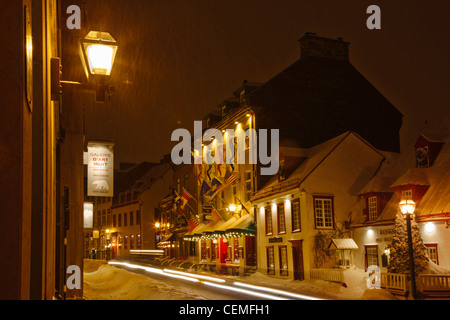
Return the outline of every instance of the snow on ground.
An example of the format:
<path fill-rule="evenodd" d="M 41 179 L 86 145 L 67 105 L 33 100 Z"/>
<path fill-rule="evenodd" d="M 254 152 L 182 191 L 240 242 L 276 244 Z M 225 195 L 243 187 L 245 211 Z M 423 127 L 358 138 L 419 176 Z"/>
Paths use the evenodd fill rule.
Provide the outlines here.
<path fill-rule="evenodd" d="M 304 281 L 280 279 L 269 277 L 259 272 L 256 273 L 248 277 L 249 281 L 270 285 L 283 287 L 296 290 L 304 294 L 308 294 L 326 299 L 351 300 L 393 300 L 400 299 L 396 296 L 392 295 L 389 291 L 382 289 L 368 289 L 366 283 L 367 275 L 362 269 L 352 268 L 344 271 L 344 285 L 337 283 L 316 279 L 302 280 Z"/>
<path fill-rule="evenodd" d="M 106 264 L 105 261 L 85 260 L 84 275 L 84 295 L 87 300 L 193 300 L 205 299 L 200 295 L 185 288 L 167 285 L 163 282 L 152 279 L 144 275 L 138 274 Z M 368 289 L 366 284 L 367 274 L 363 269 L 352 267 L 344 271 L 344 284 L 315 279 L 311 279 L 302 281 L 273 278 L 258 272 L 246 277 L 238 277 L 226 276 L 224 277 L 259 285 L 264 285 L 281 288 L 326 299 L 353 300 L 391 300 L 404 299 L 404 297 L 395 296 L 385 289 Z M 443 274 L 450 274 L 450 270 L 431 263 L 426 273 Z"/>
<path fill-rule="evenodd" d="M 132 272 L 99 262 L 85 260 L 84 279 L 84 297 L 88 300 L 196 300 L 203 299 L 202 297 L 178 287 L 170 286 L 160 281 L 155 280 L 143 275 L 137 274 Z"/>

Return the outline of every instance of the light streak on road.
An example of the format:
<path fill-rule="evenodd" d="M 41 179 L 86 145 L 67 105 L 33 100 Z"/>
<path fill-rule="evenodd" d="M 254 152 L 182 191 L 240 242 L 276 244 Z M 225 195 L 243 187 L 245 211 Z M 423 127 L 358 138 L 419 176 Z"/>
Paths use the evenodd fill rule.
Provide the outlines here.
<path fill-rule="evenodd" d="M 210 286 L 215 287 L 220 289 L 232 291 L 246 294 L 269 300 L 286 300 L 286 298 L 283 298 L 276 296 L 259 292 L 248 290 L 227 285 L 218 284 L 205 281 L 204 284 Z"/>
<path fill-rule="evenodd" d="M 297 299 L 316 300 L 322 300 L 322 299 L 305 295 L 299 294 L 294 293 L 282 290 L 266 287 L 253 285 L 239 282 L 234 282 L 234 284 L 238 286 L 256 290 L 259 291 L 265 291 L 275 293 L 277 294 L 286 296 Z"/>
<path fill-rule="evenodd" d="M 273 288 L 248 284 L 236 281 L 227 283 L 227 280 L 211 276 L 184 272 L 176 270 L 155 268 L 126 262 L 110 261 L 107 264 L 122 266 L 134 269 L 140 269 L 155 274 L 184 280 L 192 282 L 197 282 L 208 286 L 227 291 L 231 291 L 269 300 L 305 299 L 308 300 L 322 300 L 319 298 L 313 297 L 301 294 L 298 294 Z M 272 294 L 265 293 L 263 292 L 269 292 Z"/>

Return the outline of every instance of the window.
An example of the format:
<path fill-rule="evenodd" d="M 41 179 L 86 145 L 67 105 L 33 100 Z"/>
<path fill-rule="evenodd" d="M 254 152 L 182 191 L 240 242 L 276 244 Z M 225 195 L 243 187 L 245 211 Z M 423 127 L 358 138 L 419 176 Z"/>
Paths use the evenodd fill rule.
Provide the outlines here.
<path fill-rule="evenodd" d="M 122 227 L 122 216 L 119 212 L 118 217 L 118 227 Z"/>
<path fill-rule="evenodd" d="M 124 213 L 124 221 L 123 222 L 124 226 L 127 226 L 128 224 L 128 220 L 127 213 Z"/>
<path fill-rule="evenodd" d="M 273 226 L 272 215 L 272 211 L 270 206 L 269 206 L 265 208 L 265 217 L 266 231 L 266 235 L 272 235 L 273 233 Z"/>
<path fill-rule="evenodd" d="M 130 218 L 129 216 L 130 220 L 130 225 L 131 227 L 134 223 L 134 218 L 133 220 L 134 216 L 134 212 L 132 210 L 130 213 Z"/>
<path fill-rule="evenodd" d="M 275 262 L 274 251 L 274 247 L 272 246 L 270 246 L 266 248 L 267 256 L 267 274 L 271 275 L 275 274 Z"/>
<path fill-rule="evenodd" d="M 136 237 L 136 249 L 141 249 L 141 237 L 139 233 Z"/>
<path fill-rule="evenodd" d="M 377 202 L 377 197 L 375 196 L 373 197 L 369 197 L 368 200 L 368 217 L 369 221 L 375 221 L 378 219 Z"/>
<path fill-rule="evenodd" d="M 291 202 L 291 212 L 292 228 L 292 232 L 300 232 L 301 230 L 301 226 L 300 207 L 300 203 L 299 199 L 296 200 Z"/>
<path fill-rule="evenodd" d="M 106 210 L 102 210 L 102 220 L 101 225 L 104 226 L 106 225 Z"/>
<path fill-rule="evenodd" d="M 97 219 L 96 223 L 97 227 L 101 227 L 101 211 L 98 211 L 97 214 Z"/>
<path fill-rule="evenodd" d="M 280 268 L 280 275 L 283 276 L 287 276 L 288 274 L 288 263 L 287 250 L 287 246 L 285 245 L 281 245 L 283 246 L 279 246 L 279 250 Z"/>
<path fill-rule="evenodd" d="M 240 262 L 239 247 L 239 238 L 237 237 L 232 238 L 234 239 L 234 263 L 238 263 Z"/>
<path fill-rule="evenodd" d="M 405 200 L 412 200 L 412 190 L 402 190 L 402 199 Z"/>
<path fill-rule="evenodd" d="M 111 224 L 111 209 L 107 209 L 107 226 L 110 226 Z"/>
<path fill-rule="evenodd" d="M 249 201 L 252 195 L 252 175 L 251 171 L 245 171 L 245 192 L 246 194 L 245 201 Z"/>
<path fill-rule="evenodd" d="M 140 225 L 140 210 L 136 210 L 136 225 Z"/>
<path fill-rule="evenodd" d="M 211 252 L 210 259 L 211 261 L 215 261 L 216 259 L 216 244 L 213 239 L 211 242 L 211 249 L 210 247 Z"/>
<path fill-rule="evenodd" d="M 370 266 L 374 265 L 378 266 L 378 246 L 365 246 L 366 264 L 366 269 Z"/>
<path fill-rule="evenodd" d="M 204 261 L 207 259 L 207 254 L 206 241 L 204 240 L 200 240 L 201 246 L 201 260 Z"/>
<path fill-rule="evenodd" d="M 130 238 L 130 249 L 134 249 L 134 235 L 131 235 Z"/>
<path fill-rule="evenodd" d="M 117 226 L 116 221 L 117 223 L 116 218 L 116 217 L 115 213 L 112 217 L 113 221 L 113 227 L 115 228 Z"/>
<path fill-rule="evenodd" d="M 233 203 L 237 203 L 237 183 L 235 180 L 232 185 L 232 198 Z"/>
<path fill-rule="evenodd" d="M 431 261 L 436 264 L 439 265 L 438 255 L 437 244 L 425 244 L 425 246 L 427 250 L 428 257 L 430 260 Z"/>
<path fill-rule="evenodd" d="M 124 249 L 127 250 L 128 248 L 128 236 L 124 236 Z"/>
<path fill-rule="evenodd" d="M 330 229 L 333 228 L 333 219 L 334 221 L 333 212 L 333 198 L 315 197 L 314 200 L 315 225 L 316 228 L 326 228 Z"/>
<path fill-rule="evenodd" d="M 282 204 L 278 204 L 277 208 L 278 226 L 278 232 L 279 234 L 283 234 L 286 233 L 285 213 L 285 207 L 283 203 Z"/>

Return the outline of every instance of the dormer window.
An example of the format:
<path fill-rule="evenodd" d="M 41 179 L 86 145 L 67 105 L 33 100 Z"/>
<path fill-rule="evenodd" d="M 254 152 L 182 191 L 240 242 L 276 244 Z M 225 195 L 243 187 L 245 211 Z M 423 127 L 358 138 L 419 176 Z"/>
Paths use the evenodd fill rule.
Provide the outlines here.
<path fill-rule="evenodd" d="M 378 218 L 378 214 L 377 197 L 375 196 L 368 198 L 368 215 L 369 221 L 376 221 Z"/>
<path fill-rule="evenodd" d="M 444 143 L 442 142 L 434 141 L 421 135 L 417 141 L 415 145 L 416 167 L 419 168 L 427 168 L 432 166 L 440 151 Z"/>
<path fill-rule="evenodd" d="M 222 105 L 222 116 L 224 116 L 227 112 L 227 108 L 225 104 L 223 107 Z"/>
<path fill-rule="evenodd" d="M 412 190 L 410 189 L 406 190 L 402 190 L 402 200 L 412 200 Z"/>

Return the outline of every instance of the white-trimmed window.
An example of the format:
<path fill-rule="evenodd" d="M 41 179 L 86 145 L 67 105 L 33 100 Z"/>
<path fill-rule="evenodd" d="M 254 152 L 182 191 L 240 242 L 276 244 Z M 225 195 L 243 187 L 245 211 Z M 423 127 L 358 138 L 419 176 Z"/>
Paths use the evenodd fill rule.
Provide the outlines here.
<path fill-rule="evenodd" d="M 319 229 L 320 228 L 330 229 L 334 227 L 333 221 L 334 219 L 333 214 L 334 216 L 333 209 L 333 197 L 315 197 L 314 200 L 315 223 L 315 227 Z"/>
<path fill-rule="evenodd" d="M 272 235 L 273 233 L 273 226 L 272 215 L 272 211 L 270 206 L 266 206 L 268 207 L 265 207 L 265 217 L 266 231 L 266 235 Z"/>
<path fill-rule="evenodd" d="M 249 201 L 252 195 L 252 172 L 250 171 L 245 171 L 245 191 L 246 195 L 245 200 L 248 201 Z"/>
<path fill-rule="evenodd" d="M 300 203 L 299 199 L 298 199 L 291 202 L 291 212 L 292 228 L 292 232 L 300 232 L 301 230 L 301 226 L 300 207 Z"/>
<path fill-rule="evenodd" d="M 378 219 L 377 202 L 377 197 L 375 196 L 368 198 L 368 217 L 369 221 L 375 221 Z"/>
<path fill-rule="evenodd" d="M 285 211 L 285 208 L 284 203 L 281 203 L 277 205 L 278 229 L 278 233 L 281 234 L 287 233 L 286 232 Z"/>
<path fill-rule="evenodd" d="M 288 274 L 288 261 L 287 246 L 285 245 L 281 245 L 279 247 L 280 268 L 280 275 L 283 276 L 287 276 Z"/>
<path fill-rule="evenodd" d="M 267 274 L 271 274 L 271 275 L 275 274 L 275 262 L 274 251 L 274 247 L 272 246 L 268 246 L 267 248 L 266 246 L 267 258 Z"/>
<path fill-rule="evenodd" d="M 428 258 L 434 263 L 438 265 L 439 264 L 438 255 L 437 244 L 425 244 L 426 250 L 427 250 Z"/>

